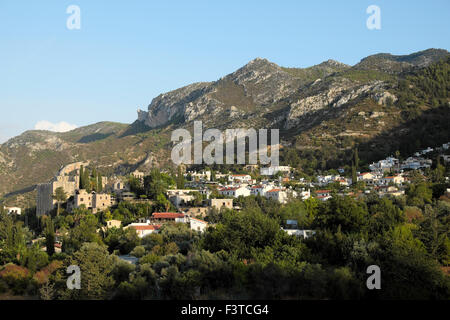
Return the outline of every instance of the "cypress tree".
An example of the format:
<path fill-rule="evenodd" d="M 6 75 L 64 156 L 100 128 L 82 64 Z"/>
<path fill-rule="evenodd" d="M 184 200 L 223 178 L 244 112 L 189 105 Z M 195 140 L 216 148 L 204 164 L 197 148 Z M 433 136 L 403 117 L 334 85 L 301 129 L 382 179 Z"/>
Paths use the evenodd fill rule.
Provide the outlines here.
<path fill-rule="evenodd" d="M 177 179 L 176 181 L 178 190 L 179 189 L 184 189 L 184 179 L 181 168 L 182 167 L 178 166 L 177 171 Z"/>
<path fill-rule="evenodd" d="M 84 169 L 83 165 L 81 165 L 79 175 L 79 189 L 83 189 L 84 183 Z"/>
<path fill-rule="evenodd" d="M 82 189 L 84 189 L 88 192 L 92 191 L 91 190 L 90 179 L 90 174 L 88 170 L 84 170 L 83 179 L 83 184 Z"/>
<path fill-rule="evenodd" d="M 355 147 L 354 154 L 354 161 L 355 171 L 358 171 L 359 167 L 359 162 L 358 149 L 359 148 Z"/>
<path fill-rule="evenodd" d="M 90 179 L 92 184 L 92 187 L 95 192 L 98 192 L 98 176 L 96 168 L 93 168 Z"/>
<path fill-rule="evenodd" d="M 102 179 L 102 175 L 99 173 L 98 172 L 97 179 L 97 190 L 98 192 L 102 192 L 103 190 Z"/>
<path fill-rule="evenodd" d="M 355 166 L 353 162 L 352 163 L 351 169 L 352 171 L 352 184 L 355 185 L 356 185 L 357 181 L 356 167 Z"/>
<path fill-rule="evenodd" d="M 46 241 L 46 250 L 48 255 L 51 256 L 55 253 L 54 245 L 55 241 L 54 225 L 53 224 L 51 217 L 48 217 L 46 221 L 45 235 Z"/>

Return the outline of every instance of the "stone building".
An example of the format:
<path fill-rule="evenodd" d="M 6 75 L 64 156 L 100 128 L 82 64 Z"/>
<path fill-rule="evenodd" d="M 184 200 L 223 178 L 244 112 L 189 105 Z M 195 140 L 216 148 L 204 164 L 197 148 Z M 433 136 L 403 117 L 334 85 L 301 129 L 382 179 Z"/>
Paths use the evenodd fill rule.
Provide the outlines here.
<path fill-rule="evenodd" d="M 79 174 L 81 166 L 87 167 L 90 163 L 86 162 L 77 162 L 75 163 L 69 164 L 61 168 L 58 173 L 50 182 L 39 184 L 37 186 L 36 212 L 37 216 L 47 215 L 54 209 L 56 202 L 52 197 L 56 190 L 56 189 L 61 187 L 67 195 L 68 199 L 76 196 L 76 192 L 79 188 L 80 178 Z M 111 198 L 108 195 L 98 194 L 90 201 L 94 201 L 94 208 L 102 208 L 110 206 Z M 108 180 L 106 177 L 102 177 L 102 184 L 104 189 Z M 89 205 L 88 200 L 83 199 L 86 203 L 87 207 L 92 207 L 92 202 L 90 206 Z M 106 195 L 107 199 L 105 200 Z"/>
<path fill-rule="evenodd" d="M 111 196 L 109 194 L 92 192 L 90 193 L 83 189 L 80 189 L 75 192 L 73 208 L 78 208 L 84 205 L 87 209 L 91 209 L 93 213 L 95 213 L 100 210 L 103 210 L 111 206 L 112 204 Z"/>
<path fill-rule="evenodd" d="M 219 210 L 222 208 L 233 209 L 233 199 L 209 199 L 208 203 L 210 207 L 211 207 L 215 208 Z"/>
<path fill-rule="evenodd" d="M 59 175 L 54 178 L 52 182 L 39 184 L 37 186 L 37 191 L 36 212 L 37 216 L 48 215 L 50 211 L 54 209 L 56 202 L 52 197 L 56 189 L 60 187 L 64 189 L 68 197 L 73 196 L 75 192 L 79 185 L 79 175 L 73 176 Z"/>

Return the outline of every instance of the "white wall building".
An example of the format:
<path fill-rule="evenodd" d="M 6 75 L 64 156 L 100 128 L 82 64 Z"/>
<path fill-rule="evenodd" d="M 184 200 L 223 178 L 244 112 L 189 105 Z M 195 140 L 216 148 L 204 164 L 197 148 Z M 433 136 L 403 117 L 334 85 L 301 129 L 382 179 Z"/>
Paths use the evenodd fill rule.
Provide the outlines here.
<path fill-rule="evenodd" d="M 228 180 L 229 182 L 246 183 L 250 183 L 252 180 L 251 176 L 246 174 L 234 174 L 228 176 Z"/>
<path fill-rule="evenodd" d="M 125 230 L 129 228 L 136 230 L 137 235 L 141 238 L 142 238 L 153 233 L 158 233 L 161 226 L 159 225 L 155 225 L 151 224 L 147 223 L 133 223 L 123 228 L 125 229 Z"/>
<path fill-rule="evenodd" d="M 261 168 L 260 170 L 260 174 L 263 175 L 273 175 L 279 172 L 290 173 L 291 169 L 291 167 L 289 166 L 270 166 L 272 167 Z"/>
<path fill-rule="evenodd" d="M 308 238 L 314 235 L 315 233 L 315 231 L 311 230 L 290 229 L 283 229 L 283 231 L 284 231 L 290 235 L 294 235 L 299 237 Z"/>
<path fill-rule="evenodd" d="M 190 228 L 193 230 L 201 232 L 204 232 L 207 227 L 208 227 L 208 223 L 205 221 L 191 217 L 189 218 Z"/>
<path fill-rule="evenodd" d="M 6 212 L 9 214 L 14 214 L 21 215 L 21 208 L 17 207 L 7 207 L 4 209 L 8 211 Z"/>
<path fill-rule="evenodd" d="M 247 197 L 245 196 L 250 196 L 250 189 L 246 187 L 240 186 L 236 187 L 225 187 L 218 190 L 219 194 L 226 196 L 237 198 L 237 197 L 242 196 Z"/>

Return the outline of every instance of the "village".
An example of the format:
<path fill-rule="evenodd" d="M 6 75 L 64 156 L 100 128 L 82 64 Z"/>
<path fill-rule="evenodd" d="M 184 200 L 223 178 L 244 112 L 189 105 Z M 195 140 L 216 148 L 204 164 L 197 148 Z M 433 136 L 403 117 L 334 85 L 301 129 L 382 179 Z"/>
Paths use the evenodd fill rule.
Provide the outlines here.
<path fill-rule="evenodd" d="M 433 161 L 427 155 L 436 151 L 445 163 L 449 161 L 449 156 L 444 154 L 449 148 L 449 142 L 436 149 L 428 148 L 420 151 L 402 161 L 391 156 L 369 165 L 369 172 L 357 172 L 357 180 L 354 184 L 352 179 L 343 167 L 333 171 L 339 174 L 318 175 L 308 180 L 304 178 L 295 179 L 295 169 L 288 166 L 257 167 L 259 165 L 248 165 L 243 168 L 247 173 L 221 173 L 210 170 L 183 171 L 184 188 L 169 187 L 163 194 L 170 203 L 165 211 L 152 213 L 124 225 L 121 220 L 110 218 L 99 232 L 113 228 L 134 229 L 140 239 L 154 233 L 158 233 L 162 226 L 169 223 L 183 223 L 196 232 L 203 232 L 214 224 L 207 221 L 212 210 L 219 212 L 224 209 L 239 211 L 240 208 L 236 201 L 242 197 L 259 196 L 283 204 L 287 203 L 292 199 L 306 200 L 312 198 L 325 202 L 335 196 L 349 196 L 355 198 L 370 194 L 375 194 L 380 197 L 390 196 L 395 197 L 404 195 L 412 172 L 418 172 L 431 167 Z M 94 174 L 95 190 L 82 189 L 82 180 L 89 162 L 76 162 L 63 167 L 51 181 L 37 185 L 36 213 L 38 217 L 49 215 L 62 205 L 68 213 L 81 208 L 94 214 L 113 208 L 124 202 L 153 204 L 153 200 L 137 195 L 130 184 L 131 179 L 141 187 L 144 185 L 145 173 L 136 170 L 125 176 L 102 177 Z M 288 220 L 282 229 L 289 234 L 306 238 L 314 235 L 315 230 L 304 230 L 297 227 L 298 221 Z M 21 215 L 22 209 L 18 207 L 6 207 L 6 211 L 10 214 Z M 61 252 L 61 242 L 57 237 L 55 247 L 56 252 Z M 58 198 L 57 193 L 63 194 L 63 198 Z M 56 235 L 62 236 L 56 229 Z M 358 188 L 352 188 L 357 183 Z M 43 240 L 39 238 L 34 241 Z M 259 170 L 259 174 L 254 174 Z"/>

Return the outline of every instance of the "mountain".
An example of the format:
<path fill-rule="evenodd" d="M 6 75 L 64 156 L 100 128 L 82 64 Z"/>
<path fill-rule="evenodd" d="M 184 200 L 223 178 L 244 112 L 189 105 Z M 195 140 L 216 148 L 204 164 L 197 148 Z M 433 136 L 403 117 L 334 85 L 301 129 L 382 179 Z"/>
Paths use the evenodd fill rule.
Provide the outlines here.
<path fill-rule="evenodd" d="M 172 123 L 188 122 L 201 118 L 207 123 L 218 126 L 228 122 L 226 118 L 239 118 L 246 115 L 257 114 L 261 116 L 269 109 L 265 107 L 272 107 L 298 91 L 305 85 L 321 77 L 349 68 L 349 66 L 330 60 L 316 66 L 304 69 L 292 68 L 283 68 L 265 59 L 256 58 L 238 70 L 214 82 L 196 83 L 161 95 L 155 98 L 148 107 L 148 112 L 138 110 L 138 120 L 144 123 L 151 128 L 160 127 Z M 212 124 L 209 120 L 214 120 Z"/>
<path fill-rule="evenodd" d="M 448 55 L 448 51 L 440 49 L 429 49 L 426 50 L 407 55 L 392 55 L 388 53 L 383 53 L 372 55 L 361 60 L 355 67 L 356 69 L 369 70 L 378 70 L 390 73 L 397 73 L 415 67 L 425 67 L 434 62 Z"/>
<path fill-rule="evenodd" d="M 352 67 L 331 59 L 309 68 L 286 68 L 261 58 L 256 58 L 238 70 L 213 82 L 195 83 L 158 96 L 151 101 L 147 111 L 138 111 L 138 119 L 132 124 L 102 122 L 63 133 L 43 131 L 28 131 L 0 145 L 0 195 L 11 201 L 33 201 L 33 196 L 26 197 L 37 183 L 48 181 L 62 165 L 87 159 L 105 175 L 124 174 L 136 169 L 147 170 L 152 167 L 170 167 L 171 133 L 175 128 L 183 127 L 192 130 L 193 120 L 202 120 L 205 128 L 280 128 L 282 149 L 281 160 L 299 167 L 307 173 L 348 164 L 352 148 L 358 144 L 363 164 L 398 150 L 405 154 L 423 146 L 433 146 L 450 140 L 448 124 L 450 120 L 449 106 L 450 60 L 448 51 L 440 49 L 429 49 L 408 55 L 377 54 L 365 58 Z"/>

